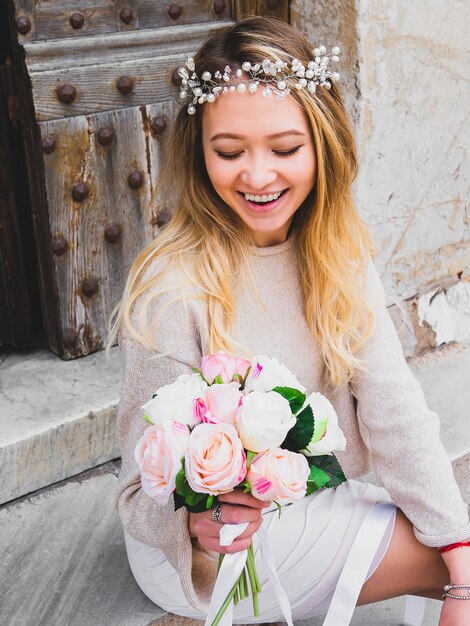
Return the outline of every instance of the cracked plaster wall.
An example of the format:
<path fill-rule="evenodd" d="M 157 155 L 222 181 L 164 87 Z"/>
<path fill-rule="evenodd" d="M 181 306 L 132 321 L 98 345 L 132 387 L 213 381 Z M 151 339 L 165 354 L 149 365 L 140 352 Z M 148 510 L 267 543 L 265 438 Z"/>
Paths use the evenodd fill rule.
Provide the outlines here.
<path fill-rule="evenodd" d="M 359 211 L 371 229 L 379 254 L 376 262 L 387 292 L 397 300 L 429 298 L 426 293 L 435 294 L 441 284 L 458 283 L 470 274 L 470 218 L 469 195 L 470 161 L 469 155 L 470 133 L 468 106 L 470 99 L 467 33 L 470 20 L 470 5 L 462 0 L 434 4 L 421 0 L 411 3 L 358 0 L 323 0 L 313 3 L 308 0 L 293 0 L 291 9 L 292 23 L 315 44 L 338 45 L 343 49 L 338 68 L 342 75 L 341 86 L 347 108 L 355 126 L 361 168 L 354 191 Z M 469 315 L 470 300 L 462 297 L 455 306 L 454 314 L 464 326 Z M 432 329 L 436 330 L 437 321 L 433 316 Z M 423 311 L 428 304 L 424 300 L 420 305 Z"/>

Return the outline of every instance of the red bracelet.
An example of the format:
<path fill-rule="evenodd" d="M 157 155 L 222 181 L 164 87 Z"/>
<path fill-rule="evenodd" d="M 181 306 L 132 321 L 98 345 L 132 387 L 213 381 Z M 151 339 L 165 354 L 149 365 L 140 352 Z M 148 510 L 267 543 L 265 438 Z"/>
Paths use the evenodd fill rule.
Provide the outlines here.
<path fill-rule="evenodd" d="M 470 546 L 470 541 L 466 542 L 461 542 L 450 544 L 449 545 L 438 548 L 438 552 L 442 553 L 446 552 L 458 547 L 466 547 Z"/>

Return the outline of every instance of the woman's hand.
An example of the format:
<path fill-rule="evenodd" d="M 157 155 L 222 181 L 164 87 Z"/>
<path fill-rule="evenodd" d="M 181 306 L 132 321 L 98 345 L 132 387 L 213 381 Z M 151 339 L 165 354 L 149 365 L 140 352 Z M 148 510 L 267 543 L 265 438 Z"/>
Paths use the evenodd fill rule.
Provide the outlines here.
<path fill-rule="evenodd" d="M 457 585 L 470 585 L 470 547 L 461 547 L 441 554 L 442 557 L 449 571 L 449 578 L 452 584 Z M 439 621 L 439 626 L 460 626 L 466 624 L 470 624 L 470 600 L 461 600 L 450 598 L 445 598 Z M 466 589 L 453 589 L 449 592 L 458 595 L 463 595 L 469 597 Z"/>
<path fill-rule="evenodd" d="M 244 493 L 239 488 L 227 493 L 218 497 L 218 503 L 222 504 L 221 511 L 221 519 L 223 523 L 234 523 L 249 522 L 248 526 L 244 532 L 234 540 L 230 546 L 221 546 L 219 542 L 220 523 L 215 521 L 212 516 L 213 509 L 200 513 L 189 513 L 189 535 L 196 538 L 201 546 L 207 549 L 221 553 L 235 553 L 248 548 L 251 543 L 252 535 L 260 528 L 262 521 L 262 509 L 270 506 L 272 502 L 265 502 L 257 499 L 249 493 Z"/>

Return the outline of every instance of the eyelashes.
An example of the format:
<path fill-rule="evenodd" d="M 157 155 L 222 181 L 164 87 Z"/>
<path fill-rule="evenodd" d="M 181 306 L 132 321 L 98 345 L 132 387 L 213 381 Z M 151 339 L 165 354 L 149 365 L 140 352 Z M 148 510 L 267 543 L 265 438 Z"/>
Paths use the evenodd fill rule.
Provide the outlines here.
<path fill-rule="evenodd" d="M 274 154 L 282 158 L 288 157 L 297 153 L 301 146 L 297 146 L 287 151 L 281 151 L 273 150 Z M 216 150 L 216 154 L 221 158 L 227 160 L 233 160 L 239 157 L 242 152 L 234 153 L 232 154 L 224 153 Z"/>

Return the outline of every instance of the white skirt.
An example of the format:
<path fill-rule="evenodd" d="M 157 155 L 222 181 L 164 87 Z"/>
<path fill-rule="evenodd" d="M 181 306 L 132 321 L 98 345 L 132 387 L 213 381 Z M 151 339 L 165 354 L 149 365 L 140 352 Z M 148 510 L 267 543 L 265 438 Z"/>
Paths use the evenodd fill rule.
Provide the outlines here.
<path fill-rule="evenodd" d="M 337 626 L 347 626 L 363 584 L 375 571 L 387 551 L 393 533 L 396 509 L 385 489 L 354 480 L 349 480 L 336 488 L 321 490 L 283 509 L 280 519 L 274 509 L 264 515 L 263 525 L 266 529 L 280 582 L 289 599 L 294 620 L 301 620 L 328 613 L 327 622 Z M 154 602 L 166 611 L 204 621 L 206 616 L 192 608 L 186 600 L 178 574 L 166 559 L 162 551 L 137 541 L 125 532 L 126 548 L 131 569 L 140 588 Z M 277 597 L 259 554 L 255 534 L 254 541 L 256 567 L 262 589 L 259 599 L 261 616 L 254 619 L 250 598 L 234 606 L 233 623 L 255 623 L 284 621 Z"/>

